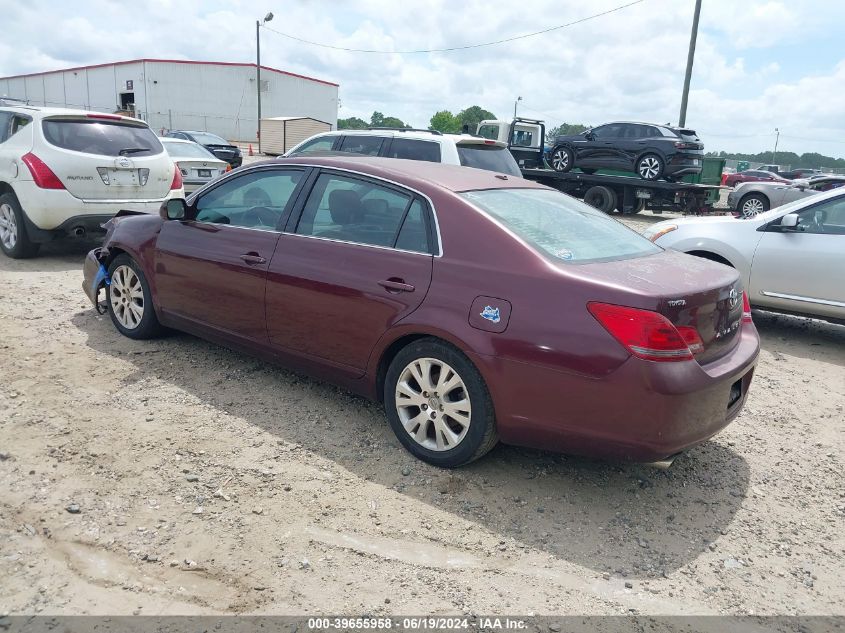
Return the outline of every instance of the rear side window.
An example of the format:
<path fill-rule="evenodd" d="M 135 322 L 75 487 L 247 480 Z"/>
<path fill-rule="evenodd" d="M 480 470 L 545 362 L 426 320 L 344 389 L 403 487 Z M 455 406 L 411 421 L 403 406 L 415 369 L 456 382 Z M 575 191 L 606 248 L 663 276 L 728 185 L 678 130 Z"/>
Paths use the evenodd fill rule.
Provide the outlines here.
<path fill-rule="evenodd" d="M 580 263 L 630 258 L 660 252 L 662 249 L 637 233 L 599 211 L 567 195 L 554 191 L 535 189 L 493 189 L 459 194 L 502 224 L 541 254 L 554 260 Z"/>
<path fill-rule="evenodd" d="M 296 229 L 296 234 L 377 246 L 401 248 L 405 250 L 428 252 L 424 212 L 419 202 L 410 195 L 366 181 L 346 176 L 331 174 L 322 174 L 317 180 L 306 203 Z"/>
<path fill-rule="evenodd" d="M 385 139 L 384 137 L 370 136 L 347 136 L 343 139 L 340 151 L 359 155 L 374 156 L 378 155 L 382 144 Z"/>
<path fill-rule="evenodd" d="M 148 156 L 160 154 L 164 151 L 162 145 L 149 127 L 128 124 L 116 121 L 68 119 L 45 119 L 41 124 L 47 142 L 57 147 L 79 152 L 115 157 L 120 155 L 133 156 Z"/>
<path fill-rule="evenodd" d="M 412 139 L 394 138 L 387 156 L 391 158 L 397 158 L 439 163 L 441 159 L 440 143 Z"/>
<path fill-rule="evenodd" d="M 516 162 L 507 148 L 489 145 L 473 144 L 458 144 L 457 147 L 460 163 L 462 165 L 521 177 L 522 175 Z"/>
<path fill-rule="evenodd" d="M 12 114 L 8 112 L 4 112 L 0 111 L 0 143 L 5 142 L 9 136 L 10 126 Z"/>
<path fill-rule="evenodd" d="M 478 135 L 485 138 L 493 140 L 498 140 L 499 132 L 499 126 L 492 124 L 481 125 L 478 129 Z"/>

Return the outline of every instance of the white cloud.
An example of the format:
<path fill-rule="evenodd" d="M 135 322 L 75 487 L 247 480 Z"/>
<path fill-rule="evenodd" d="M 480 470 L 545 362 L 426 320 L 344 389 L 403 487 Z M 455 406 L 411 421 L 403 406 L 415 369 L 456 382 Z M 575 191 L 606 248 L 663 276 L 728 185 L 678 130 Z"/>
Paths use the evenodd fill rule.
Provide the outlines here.
<path fill-rule="evenodd" d="M 565 121 L 595 124 L 614 119 L 677 122 L 692 14 L 693 0 L 648 0 L 637 5 L 575 26 L 497 46 L 430 55 L 380 55 L 342 52 L 294 42 L 263 28 L 262 61 L 269 65 L 338 82 L 342 101 L 341 117 L 358 116 L 367 119 L 374 109 L 424 127 L 436 109 L 458 110 L 477 103 L 503 117 L 511 115 L 516 96 L 523 96 L 520 113 L 547 118 L 550 125 Z M 254 61 L 255 20 L 271 9 L 276 17 L 266 26 L 307 39 L 345 47 L 390 50 L 432 48 L 494 40 L 572 21 L 622 4 L 625 0 L 596 0 L 590 3 L 562 3 L 556 0 L 525 0 L 517 5 L 493 4 L 485 0 L 407 2 L 363 0 L 354 3 L 323 0 L 289 0 L 283 4 L 250 0 L 152 0 L 141 13 L 125 4 L 98 0 L 66 7 L 42 0 L 34 0 L 27 5 L 15 4 L 4 18 L 5 38 L 0 39 L 0 75 L 140 57 L 161 57 L 229 61 Z M 703 6 L 687 124 L 700 130 L 708 148 L 756 151 L 769 148 L 773 127 L 780 126 L 796 150 L 845 155 L 845 145 L 797 139 L 845 139 L 842 62 L 845 53 L 815 52 L 814 41 L 835 31 L 845 18 L 845 8 L 814 0 L 766 1 L 707 0 Z M 815 75 L 795 70 L 777 52 L 796 46 L 805 59 L 827 59 Z M 62 28 L 44 28 L 44 15 L 52 15 Z"/>

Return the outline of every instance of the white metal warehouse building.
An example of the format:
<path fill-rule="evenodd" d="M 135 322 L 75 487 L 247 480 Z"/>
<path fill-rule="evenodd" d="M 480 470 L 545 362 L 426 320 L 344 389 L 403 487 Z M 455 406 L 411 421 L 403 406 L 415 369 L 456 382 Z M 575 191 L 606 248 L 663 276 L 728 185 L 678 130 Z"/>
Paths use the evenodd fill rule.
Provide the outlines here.
<path fill-rule="evenodd" d="M 230 140 L 256 142 L 257 136 L 256 64 L 245 63 L 207 62 L 174 60 L 138 59 L 126 61 L 0 78 L 0 96 L 27 100 L 31 105 L 88 109 L 102 112 L 129 111 L 148 122 L 157 133 L 173 129 L 210 131 Z M 261 65 L 262 117 L 308 117 L 337 126 L 338 84 L 272 68 Z"/>

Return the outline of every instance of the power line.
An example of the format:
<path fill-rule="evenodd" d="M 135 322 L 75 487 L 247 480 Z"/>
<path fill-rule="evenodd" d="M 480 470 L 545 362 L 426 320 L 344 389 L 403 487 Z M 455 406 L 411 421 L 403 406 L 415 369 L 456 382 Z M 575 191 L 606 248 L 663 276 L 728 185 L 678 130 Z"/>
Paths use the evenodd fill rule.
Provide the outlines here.
<path fill-rule="evenodd" d="M 340 51 L 379 54 L 418 54 L 448 52 L 486 47 L 514 41 L 548 33 L 575 25 L 616 12 L 641 3 L 646 0 L 634 0 L 634 1 L 614 8 L 567 23 L 534 32 L 488 42 L 432 49 L 426 49 L 391 51 L 371 49 L 362 49 L 337 46 L 308 40 L 275 30 L 265 24 L 263 28 L 289 39 L 311 45 Z"/>

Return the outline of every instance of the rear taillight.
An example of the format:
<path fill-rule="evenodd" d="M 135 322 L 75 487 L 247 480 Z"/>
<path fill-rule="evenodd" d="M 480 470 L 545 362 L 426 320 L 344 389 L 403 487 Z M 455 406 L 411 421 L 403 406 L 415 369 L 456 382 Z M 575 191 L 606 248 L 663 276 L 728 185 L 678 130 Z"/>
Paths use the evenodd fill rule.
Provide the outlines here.
<path fill-rule="evenodd" d="M 683 142 L 679 141 L 674 143 L 674 146 L 679 149 L 701 149 L 700 145 L 697 143 Z"/>
<path fill-rule="evenodd" d="M 85 116 L 88 118 L 94 119 L 115 120 L 121 121 L 124 117 L 119 115 L 99 113 L 90 113 Z"/>
<path fill-rule="evenodd" d="M 177 190 L 183 188 L 183 180 L 178 166 L 174 166 L 174 176 L 169 190 Z"/>
<path fill-rule="evenodd" d="M 27 153 L 21 159 L 28 167 L 33 177 L 34 182 L 39 188 L 57 190 L 65 189 L 64 185 L 55 174 L 42 160 L 32 153 Z"/>
<path fill-rule="evenodd" d="M 743 291 L 743 304 L 742 323 L 753 323 L 750 301 L 747 292 Z"/>
<path fill-rule="evenodd" d="M 225 169 L 224 172 L 225 173 L 232 171 L 232 167 L 231 164 L 227 164 Z"/>
<path fill-rule="evenodd" d="M 703 347 L 697 332 L 693 335 L 692 328 L 684 328 L 683 334 L 665 317 L 657 312 L 610 304 L 591 302 L 586 306 L 590 312 L 609 333 L 634 355 L 643 359 L 655 361 L 678 361 L 693 359 L 691 345 Z"/>

